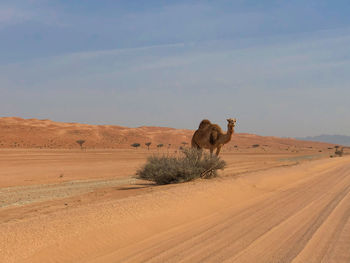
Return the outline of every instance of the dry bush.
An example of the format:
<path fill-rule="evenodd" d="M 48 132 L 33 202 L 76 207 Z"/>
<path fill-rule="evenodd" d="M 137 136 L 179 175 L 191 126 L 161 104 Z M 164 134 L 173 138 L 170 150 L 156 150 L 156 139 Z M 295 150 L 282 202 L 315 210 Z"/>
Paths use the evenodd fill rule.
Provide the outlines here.
<path fill-rule="evenodd" d="M 216 156 L 211 156 L 207 153 L 200 150 L 187 148 L 182 150 L 181 154 L 178 156 L 153 156 L 149 157 L 144 167 L 137 171 L 137 175 L 142 179 L 153 181 L 158 184 L 164 184 L 179 183 L 193 180 L 201 177 L 204 178 L 211 178 L 217 176 L 217 170 L 219 169 L 223 170 L 226 165 L 225 161 Z"/>

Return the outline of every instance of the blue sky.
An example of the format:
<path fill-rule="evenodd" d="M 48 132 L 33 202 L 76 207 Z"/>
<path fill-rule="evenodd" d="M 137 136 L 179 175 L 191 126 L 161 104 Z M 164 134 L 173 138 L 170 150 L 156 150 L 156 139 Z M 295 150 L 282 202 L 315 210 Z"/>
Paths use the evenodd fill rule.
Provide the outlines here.
<path fill-rule="evenodd" d="M 97 124 L 111 124 L 135 127 L 143 125 L 162 126 L 195 129 L 202 118 L 207 118 L 224 126 L 226 117 L 236 117 L 238 121 L 237 131 L 278 136 L 302 136 L 328 133 L 350 135 L 350 73 L 350 1 L 243 1 L 105 1 L 1 0 L 0 8 L 0 115 L 30 118 L 48 118 L 57 121 L 70 121 Z"/>

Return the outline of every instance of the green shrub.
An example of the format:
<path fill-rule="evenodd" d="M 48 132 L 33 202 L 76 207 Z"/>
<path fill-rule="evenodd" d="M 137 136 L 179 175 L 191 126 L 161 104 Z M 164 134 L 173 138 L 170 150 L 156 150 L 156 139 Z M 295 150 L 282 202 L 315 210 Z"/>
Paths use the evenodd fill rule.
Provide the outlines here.
<path fill-rule="evenodd" d="M 217 170 L 219 169 L 223 170 L 226 165 L 225 161 L 216 156 L 211 156 L 207 153 L 200 150 L 187 148 L 182 150 L 181 156 L 153 156 L 149 157 L 144 167 L 137 171 L 137 175 L 142 179 L 153 181 L 158 184 L 167 184 L 184 182 L 193 180 L 197 178 L 211 178 L 217 176 Z"/>

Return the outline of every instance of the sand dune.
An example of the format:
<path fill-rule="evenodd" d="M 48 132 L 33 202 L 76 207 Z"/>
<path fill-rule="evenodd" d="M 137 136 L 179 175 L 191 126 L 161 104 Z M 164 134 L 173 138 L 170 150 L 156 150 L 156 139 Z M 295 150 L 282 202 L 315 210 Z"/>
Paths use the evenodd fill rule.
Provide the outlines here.
<path fill-rule="evenodd" d="M 191 138 L 194 131 L 190 130 L 179 129 L 160 127 L 145 127 L 131 128 L 119 126 L 105 125 L 91 125 L 75 123 L 70 123 L 54 122 L 49 120 L 27 119 L 12 117 L 4 117 L 0 119 L 0 148 L 48 148 L 55 149 L 80 148 L 76 141 L 82 139 L 86 141 L 84 147 L 90 149 L 101 148 L 99 149 L 114 148 L 131 148 L 130 145 L 136 142 L 141 144 L 141 148 L 146 148 L 145 143 L 152 142 L 151 148 L 155 149 L 158 144 L 163 144 L 165 148 L 179 148 L 179 146 L 183 146 L 182 142 L 190 143 Z M 294 152 L 304 151 L 324 150 L 335 145 L 323 143 L 313 142 L 307 142 L 293 139 L 273 137 L 260 136 L 252 134 L 234 134 L 232 141 L 224 147 L 224 150 L 237 151 L 247 151 L 248 148 L 252 152 L 283 152 L 287 151 Z M 253 145 L 260 145 L 256 150 L 252 148 Z"/>

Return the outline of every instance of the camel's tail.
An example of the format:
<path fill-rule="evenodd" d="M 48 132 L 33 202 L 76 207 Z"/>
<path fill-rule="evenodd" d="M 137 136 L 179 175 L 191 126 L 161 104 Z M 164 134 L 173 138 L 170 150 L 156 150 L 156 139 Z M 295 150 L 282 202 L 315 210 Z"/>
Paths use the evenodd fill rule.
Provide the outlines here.
<path fill-rule="evenodd" d="M 196 142 L 194 139 L 195 138 L 192 138 L 191 143 L 191 147 L 193 148 L 200 149 L 201 148 Z"/>

